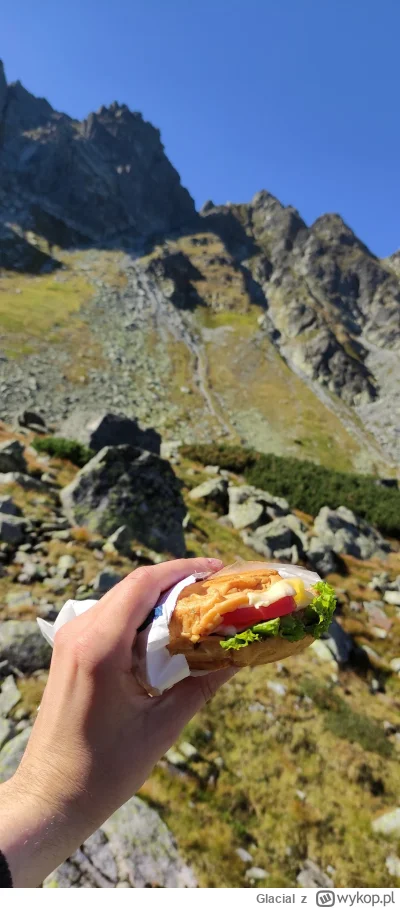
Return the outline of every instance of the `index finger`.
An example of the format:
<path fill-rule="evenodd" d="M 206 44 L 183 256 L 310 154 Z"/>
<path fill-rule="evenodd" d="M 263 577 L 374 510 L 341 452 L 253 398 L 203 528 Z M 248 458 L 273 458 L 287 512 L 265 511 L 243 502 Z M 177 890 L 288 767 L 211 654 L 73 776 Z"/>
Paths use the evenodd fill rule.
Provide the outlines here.
<path fill-rule="evenodd" d="M 222 565 L 221 560 L 208 558 L 195 558 L 170 561 L 147 567 L 140 567 L 126 577 L 109 591 L 92 609 L 93 618 L 97 619 L 106 632 L 110 648 L 120 639 L 124 639 L 131 646 L 136 632 L 157 602 L 161 594 L 192 573 L 210 573 L 220 569 Z"/>

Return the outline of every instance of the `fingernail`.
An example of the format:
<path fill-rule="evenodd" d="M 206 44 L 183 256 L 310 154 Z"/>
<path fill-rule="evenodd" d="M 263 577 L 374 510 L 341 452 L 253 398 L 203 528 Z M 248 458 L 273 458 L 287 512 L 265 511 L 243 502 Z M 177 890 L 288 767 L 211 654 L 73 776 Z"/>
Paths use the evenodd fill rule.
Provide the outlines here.
<path fill-rule="evenodd" d="M 222 567 L 223 563 L 221 559 L 209 558 L 206 559 L 209 565 L 215 568 Z"/>

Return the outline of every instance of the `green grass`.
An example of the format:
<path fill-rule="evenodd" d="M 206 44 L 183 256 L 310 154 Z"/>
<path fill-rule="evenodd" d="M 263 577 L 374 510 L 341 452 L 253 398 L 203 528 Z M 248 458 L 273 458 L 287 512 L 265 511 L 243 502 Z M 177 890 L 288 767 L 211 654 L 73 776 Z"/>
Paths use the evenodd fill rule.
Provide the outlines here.
<path fill-rule="evenodd" d="M 216 464 L 223 468 L 244 474 L 247 481 L 252 485 L 288 499 L 289 505 L 316 517 L 321 507 L 327 505 L 333 509 L 343 504 L 375 526 L 386 535 L 400 539 L 400 490 L 396 488 L 387 488 L 377 485 L 376 477 L 347 473 L 342 473 L 316 464 L 306 460 L 301 460 L 291 457 L 280 457 L 273 454 L 262 454 L 250 449 L 223 445 L 192 445 L 183 447 L 182 452 L 186 457 L 204 464 Z"/>
<path fill-rule="evenodd" d="M 59 437 L 51 436 L 45 437 L 35 438 L 32 443 L 33 447 L 40 453 L 46 453 L 53 457 L 68 461 L 81 468 L 93 457 L 95 452 L 81 444 L 80 442 Z"/>
<path fill-rule="evenodd" d="M 304 679 L 301 685 L 301 692 L 312 699 L 317 708 L 323 711 L 324 717 L 324 728 L 337 737 L 345 739 L 352 743 L 357 743 L 366 751 L 374 752 L 384 757 L 391 757 L 393 753 L 393 746 L 385 734 L 382 725 L 367 716 L 355 712 L 344 700 L 331 690 L 325 687 L 318 685 L 310 679 Z"/>

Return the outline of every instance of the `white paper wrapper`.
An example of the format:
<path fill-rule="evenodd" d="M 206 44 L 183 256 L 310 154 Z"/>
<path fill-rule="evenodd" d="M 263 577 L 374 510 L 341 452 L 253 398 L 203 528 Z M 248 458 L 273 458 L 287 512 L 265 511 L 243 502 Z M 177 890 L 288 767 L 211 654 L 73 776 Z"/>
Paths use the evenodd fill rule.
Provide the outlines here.
<path fill-rule="evenodd" d="M 206 672 L 190 671 L 186 658 L 181 654 L 171 656 L 167 648 L 170 639 L 169 632 L 169 622 L 180 592 L 188 585 L 207 576 L 207 574 L 197 573 L 187 577 L 163 594 L 156 606 L 154 618 L 148 627 L 139 633 L 133 651 L 133 671 L 142 685 L 151 696 L 160 694 L 188 676 L 205 674 Z M 260 562 L 238 562 L 223 569 L 218 574 L 229 574 L 235 571 L 250 571 L 257 567 L 276 569 L 282 578 L 290 581 L 290 577 L 300 577 L 308 590 L 321 579 L 318 574 L 296 565 Z M 86 600 L 82 601 L 68 600 L 62 608 L 54 624 L 38 618 L 38 624 L 43 635 L 48 642 L 53 646 L 55 636 L 60 627 L 82 614 L 95 604 L 98 600 Z"/>

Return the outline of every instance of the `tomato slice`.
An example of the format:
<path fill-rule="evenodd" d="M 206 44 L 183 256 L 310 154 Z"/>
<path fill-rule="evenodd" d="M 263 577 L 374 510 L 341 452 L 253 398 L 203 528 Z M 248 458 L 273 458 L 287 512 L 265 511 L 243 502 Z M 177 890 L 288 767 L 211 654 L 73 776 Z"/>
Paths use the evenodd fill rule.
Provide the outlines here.
<path fill-rule="evenodd" d="M 251 607 L 242 607 L 230 612 L 225 613 L 222 617 L 222 624 L 226 626 L 234 626 L 239 629 L 248 628 L 255 624 L 289 614 L 295 611 L 296 606 L 294 597 L 287 596 L 280 599 L 268 606 L 260 606 L 259 608 Z"/>

